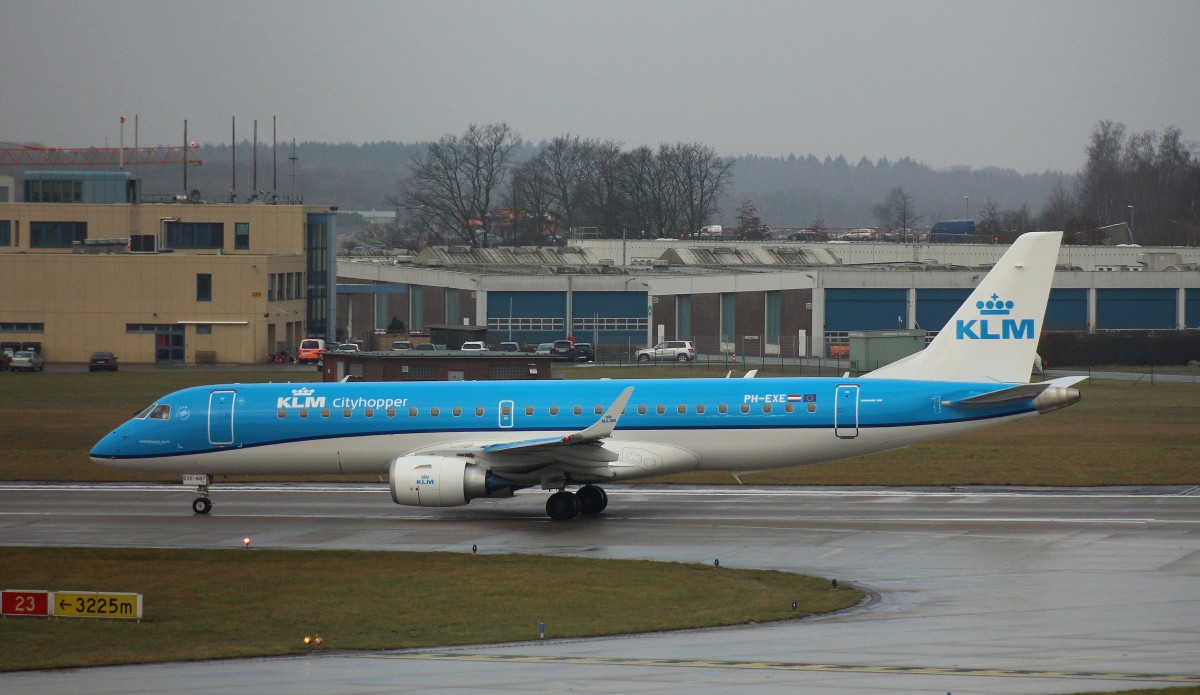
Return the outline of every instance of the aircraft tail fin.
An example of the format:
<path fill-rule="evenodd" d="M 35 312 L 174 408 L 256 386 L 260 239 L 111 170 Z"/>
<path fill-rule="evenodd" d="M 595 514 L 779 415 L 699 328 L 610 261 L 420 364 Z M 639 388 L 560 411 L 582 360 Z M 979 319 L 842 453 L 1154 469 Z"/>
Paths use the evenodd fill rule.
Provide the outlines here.
<path fill-rule="evenodd" d="M 972 382 L 1024 383 L 1029 381 L 1034 362 L 1061 240 L 1062 232 L 1033 232 L 1022 235 L 987 274 L 926 349 L 864 375 L 870 378 Z"/>

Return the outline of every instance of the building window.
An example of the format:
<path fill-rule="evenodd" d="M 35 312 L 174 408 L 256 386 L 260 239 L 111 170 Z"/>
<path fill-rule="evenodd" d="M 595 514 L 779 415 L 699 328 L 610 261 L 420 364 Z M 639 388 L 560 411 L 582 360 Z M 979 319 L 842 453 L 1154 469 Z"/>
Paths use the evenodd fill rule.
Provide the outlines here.
<path fill-rule="evenodd" d="M 11 226 L 11 220 L 0 220 L 0 246 L 10 246 L 14 245 L 12 241 Z"/>
<path fill-rule="evenodd" d="M 177 249 L 218 249 L 223 248 L 223 235 L 224 227 L 223 223 L 181 222 L 166 222 L 167 247 Z"/>
<path fill-rule="evenodd" d="M 196 324 L 196 331 L 197 335 L 207 335 L 212 334 L 212 324 Z"/>
<path fill-rule="evenodd" d="M 235 250 L 249 250 L 250 246 L 250 227 L 249 223 L 235 223 L 235 241 L 234 246 Z"/>
<path fill-rule="evenodd" d="M 44 333 L 44 323 L 12 322 L 0 322 L 0 332 L 11 333 Z"/>
<path fill-rule="evenodd" d="M 30 248 L 71 248 L 76 241 L 81 243 L 87 239 L 87 222 L 31 222 L 29 232 Z"/>
<path fill-rule="evenodd" d="M 207 273 L 198 273 L 196 277 L 196 301 L 212 301 L 212 275 Z"/>
<path fill-rule="evenodd" d="M 276 301 L 275 290 L 275 273 L 268 273 L 268 290 L 267 297 L 268 301 Z"/>

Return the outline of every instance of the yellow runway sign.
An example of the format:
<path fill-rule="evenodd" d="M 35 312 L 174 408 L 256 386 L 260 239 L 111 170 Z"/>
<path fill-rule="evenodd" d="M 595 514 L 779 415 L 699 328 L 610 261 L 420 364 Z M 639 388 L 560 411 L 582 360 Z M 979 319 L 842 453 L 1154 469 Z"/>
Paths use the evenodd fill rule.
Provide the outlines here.
<path fill-rule="evenodd" d="M 71 592 L 55 591 L 53 595 L 52 609 L 54 617 L 72 617 L 140 620 L 142 616 L 142 595 L 134 593 L 88 592 Z"/>

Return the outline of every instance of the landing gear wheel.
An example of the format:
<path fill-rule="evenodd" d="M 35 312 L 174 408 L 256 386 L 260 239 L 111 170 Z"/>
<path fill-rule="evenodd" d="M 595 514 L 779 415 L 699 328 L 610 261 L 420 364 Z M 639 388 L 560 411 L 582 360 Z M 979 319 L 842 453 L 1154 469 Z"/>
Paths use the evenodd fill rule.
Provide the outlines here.
<path fill-rule="evenodd" d="M 580 513 L 584 515 L 591 515 L 598 514 L 606 508 L 608 500 L 606 492 L 601 487 L 594 485 L 586 485 L 576 493 L 576 497 L 579 503 Z"/>
<path fill-rule="evenodd" d="M 566 490 L 562 490 L 551 495 L 548 499 L 546 505 L 546 510 L 551 519 L 558 521 L 565 521 L 575 518 L 580 512 L 580 504 L 576 495 Z"/>
<path fill-rule="evenodd" d="M 206 497 L 198 497 L 193 501 L 192 506 L 194 513 L 203 515 L 209 513 L 212 508 L 212 503 L 210 499 Z"/>

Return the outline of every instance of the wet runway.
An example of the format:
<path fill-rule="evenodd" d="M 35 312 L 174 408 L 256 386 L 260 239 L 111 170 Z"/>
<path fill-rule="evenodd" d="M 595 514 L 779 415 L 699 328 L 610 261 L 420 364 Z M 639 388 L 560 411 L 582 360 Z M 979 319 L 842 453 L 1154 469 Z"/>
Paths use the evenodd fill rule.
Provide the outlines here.
<path fill-rule="evenodd" d="M 873 593 L 871 603 L 836 616 L 743 627 L 611 638 L 554 640 L 555 617 L 531 616 L 531 639 L 539 619 L 545 618 L 547 639 L 514 644 L 403 652 L 322 653 L 311 656 L 0 675 L 4 693 L 236 692 L 241 693 L 378 693 L 408 690 L 519 692 L 723 692 L 750 686 L 757 692 L 936 693 L 1060 693 L 1200 684 L 1200 487 L 1077 490 L 961 489 L 952 490 L 610 487 L 610 507 L 602 517 L 561 523 L 545 520 L 541 492 L 441 511 L 394 506 L 384 485 L 214 485 L 214 513 L 196 518 L 190 512 L 191 493 L 179 486 L 0 484 L 0 545 L 238 548 L 248 535 L 256 548 L 349 548 L 390 550 L 516 552 L 679 561 L 804 572 L 855 583 Z"/>

